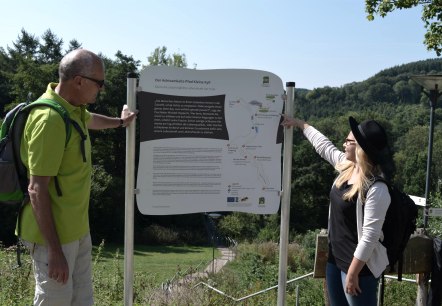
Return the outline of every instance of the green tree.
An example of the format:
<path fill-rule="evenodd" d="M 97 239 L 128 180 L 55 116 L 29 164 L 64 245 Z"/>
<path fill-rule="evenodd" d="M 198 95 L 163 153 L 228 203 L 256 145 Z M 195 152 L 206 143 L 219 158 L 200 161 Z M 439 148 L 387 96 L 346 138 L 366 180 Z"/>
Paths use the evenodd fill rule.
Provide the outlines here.
<path fill-rule="evenodd" d="M 77 41 L 76 39 L 72 39 L 69 43 L 69 45 L 66 51 L 66 54 L 70 52 L 71 51 L 75 50 L 79 48 L 81 48 L 82 44 Z"/>
<path fill-rule="evenodd" d="M 418 6 L 422 6 L 422 17 L 426 30 L 424 43 L 427 47 L 427 49 L 435 51 L 438 56 L 440 56 L 442 51 L 442 7 L 440 1 L 426 0 L 393 0 L 389 1 L 383 0 L 365 0 L 368 20 L 373 20 L 375 15 L 378 15 L 384 17 L 389 13 L 397 9 L 406 9 Z"/>
<path fill-rule="evenodd" d="M 389 101 L 395 100 L 397 96 L 395 95 L 393 90 L 391 86 L 389 84 L 385 83 L 378 82 L 370 86 L 366 92 L 366 99 L 370 101 L 378 102 Z"/>
<path fill-rule="evenodd" d="M 13 42 L 13 46 L 7 48 L 8 52 L 1 52 L 0 56 L 1 76 L 7 80 L 4 84 L 8 84 L 6 89 L 9 93 L 9 100 L 4 103 L 17 102 L 21 102 L 26 100 L 29 92 L 34 93 L 34 99 L 42 92 L 43 92 L 49 82 L 54 81 L 58 78 L 58 63 L 61 59 L 63 40 L 58 38 L 51 30 L 47 30 L 42 37 L 43 42 L 40 43 L 39 38 L 22 29 L 20 34 L 15 42 Z"/>
<path fill-rule="evenodd" d="M 226 216 L 221 219 L 218 224 L 221 233 L 226 236 L 230 237 L 236 240 L 249 241 L 253 241 L 257 237 L 259 232 L 263 225 L 263 217 L 264 216 L 260 215 L 238 212 L 234 212 Z"/>
<path fill-rule="evenodd" d="M 17 39 L 13 44 L 13 48 L 7 47 L 9 55 L 10 53 L 11 58 L 17 61 L 23 58 L 30 59 L 35 59 L 39 48 L 39 41 L 37 37 L 29 33 L 22 29 Z"/>
<path fill-rule="evenodd" d="M 157 47 L 151 54 L 148 58 L 149 65 L 152 66 L 173 66 L 182 68 L 186 68 L 187 67 L 187 63 L 185 54 L 175 53 L 171 55 L 167 53 L 167 49 L 164 45 L 163 47 Z"/>
<path fill-rule="evenodd" d="M 105 238 L 108 241 L 123 241 L 124 227 L 124 191 L 125 148 L 125 141 L 126 133 L 125 129 L 110 129 L 96 132 L 92 131 L 90 133 L 92 145 L 92 155 L 94 168 L 93 175 L 93 181 L 91 199 L 90 203 L 91 211 L 90 217 L 91 233 L 94 242 L 98 242 Z M 127 73 L 137 72 L 139 61 L 134 60 L 133 57 L 125 55 L 119 50 L 115 55 L 115 59 L 108 58 L 101 54 L 106 68 L 106 84 L 104 90 L 100 95 L 96 103 L 88 107 L 90 111 L 115 117 L 119 117 L 122 108 L 126 100 L 126 93 Z"/>
<path fill-rule="evenodd" d="M 46 64 L 53 64 L 57 66 L 63 56 L 62 53 L 63 40 L 60 38 L 58 38 L 49 28 L 42 36 L 43 43 L 40 44 L 38 56 L 39 58 L 39 62 Z"/>
<path fill-rule="evenodd" d="M 7 52 L 0 46 L 0 117 L 4 117 L 4 107 L 12 101 L 11 88 L 11 76 L 14 75 L 10 72 L 12 71 L 11 62 Z"/>
<path fill-rule="evenodd" d="M 35 98 L 45 91 L 47 84 L 58 80 L 58 65 L 63 55 L 70 51 L 81 47 L 81 43 L 74 39 L 70 41 L 67 50 L 63 52 L 63 39 L 58 38 L 49 28 L 40 38 L 22 29 L 16 41 L 9 47 L 5 49 L 0 46 L 0 106 L 1 116 L 17 102 L 21 102 L 26 99 L 28 92 L 33 92 Z M 119 242 L 123 241 L 124 225 L 124 196 L 125 142 L 126 129 L 110 129 L 98 132 L 90 131 L 92 147 L 93 178 L 90 203 L 90 220 L 92 237 L 95 242 L 104 239 L 110 241 Z M 123 105 L 126 100 L 127 73 L 137 73 L 141 62 L 131 56 L 125 55 L 118 51 L 113 59 L 100 54 L 105 64 L 106 70 L 106 86 L 97 99 L 97 103 L 88 106 L 89 111 L 105 114 L 111 116 L 119 116 Z M 153 223 L 165 224 L 170 227 L 176 225 L 201 231 L 203 219 L 200 215 L 195 214 L 183 216 L 164 216 L 159 217 L 143 216 L 137 213 L 135 219 L 137 231 L 142 232 L 145 227 Z M 163 47 L 155 50 L 152 54 L 154 63 L 164 65 L 173 65 L 179 67 L 186 67 L 186 58 L 184 54 L 175 53 L 171 55 L 167 55 L 167 49 Z"/>
<path fill-rule="evenodd" d="M 15 73 L 12 77 L 12 92 L 15 97 L 15 102 L 22 102 L 26 100 L 28 96 L 28 93 L 33 93 L 33 99 L 37 98 L 44 90 L 49 82 L 55 81 L 54 76 L 57 70 L 57 65 L 46 64 L 40 65 L 35 60 L 24 58 L 20 60 Z"/>
<path fill-rule="evenodd" d="M 412 100 L 412 91 L 407 81 L 403 80 L 399 80 L 401 81 L 396 82 L 393 87 L 394 92 L 399 98 L 400 102 L 406 103 Z"/>

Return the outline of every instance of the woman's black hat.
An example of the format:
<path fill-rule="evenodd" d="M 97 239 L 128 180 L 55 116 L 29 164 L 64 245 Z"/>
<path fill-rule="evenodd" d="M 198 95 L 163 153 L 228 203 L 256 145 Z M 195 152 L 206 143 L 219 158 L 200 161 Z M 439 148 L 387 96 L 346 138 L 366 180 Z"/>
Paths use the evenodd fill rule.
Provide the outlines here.
<path fill-rule="evenodd" d="M 384 129 L 379 123 L 374 120 L 365 120 L 359 124 L 353 117 L 349 117 L 349 123 L 353 134 L 357 142 L 370 159 L 373 162 L 377 164 L 381 163 L 383 155 L 388 146 L 387 141 L 387 137 L 386 133 Z"/>

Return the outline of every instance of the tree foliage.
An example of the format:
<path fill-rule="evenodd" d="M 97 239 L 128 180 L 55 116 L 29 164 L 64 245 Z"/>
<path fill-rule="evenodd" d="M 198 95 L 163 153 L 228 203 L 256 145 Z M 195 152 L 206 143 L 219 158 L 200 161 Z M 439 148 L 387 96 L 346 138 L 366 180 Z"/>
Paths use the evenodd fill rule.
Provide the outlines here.
<path fill-rule="evenodd" d="M 167 47 L 163 46 L 164 47 L 157 47 L 151 54 L 148 58 L 149 65 L 152 66 L 173 66 L 181 68 L 185 68 L 187 67 L 187 63 L 185 54 L 175 53 L 171 55 L 167 53 Z"/>
<path fill-rule="evenodd" d="M 425 185 L 429 122 L 429 106 L 428 99 L 417 84 L 409 79 L 412 74 L 442 74 L 442 60 L 432 59 L 402 65 L 383 70 L 364 81 L 347 84 L 341 87 L 325 87 L 312 90 L 295 89 L 296 116 L 304 119 L 316 127 L 340 148 L 349 131 L 348 116 L 353 116 L 358 120 L 373 118 L 379 121 L 386 127 L 396 166 L 394 181 L 408 193 L 418 196 L 424 196 Z M 64 50 L 64 41 L 48 29 L 40 38 L 27 32 L 23 29 L 11 47 L 0 48 L 0 118 L 15 104 L 26 99 L 28 92 L 33 92 L 35 98 L 45 91 L 47 84 L 58 80 L 57 69 L 59 60 L 66 53 L 81 46 L 80 42 L 72 38 Z M 91 231 L 94 242 L 103 240 L 122 242 L 124 237 L 124 191 L 125 129 L 110 129 L 97 132 L 91 131 L 93 165 L 93 180 L 90 207 Z M 336 174 L 331 166 L 319 157 L 300 131 L 295 131 L 293 142 L 292 180 L 290 228 L 293 235 L 327 226 L 329 191 Z M 117 50 L 113 58 L 100 54 L 106 65 L 106 86 L 95 104 L 88 106 L 91 111 L 117 117 L 126 99 L 127 72 L 138 73 L 141 62 Z M 236 239 L 277 241 L 279 236 L 279 215 L 265 216 L 237 213 L 233 213 L 219 220 L 219 225 L 223 233 Z M 142 236 L 153 224 L 184 232 L 204 232 L 204 217 L 200 214 L 161 216 L 143 216 L 136 209 L 135 220 L 135 240 L 146 241 Z M 438 103 L 435 113 L 435 127 L 430 192 L 434 194 L 442 177 L 442 143 L 442 110 Z M 178 67 L 187 67 L 185 54 L 168 54 L 166 47 L 157 47 L 149 58 L 149 65 L 174 65 Z M 4 238 L 1 230 L 0 241 Z"/>
<path fill-rule="evenodd" d="M 75 39 L 70 39 L 67 47 L 62 39 L 49 29 L 39 37 L 22 29 L 14 42 L 5 49 L 0 47 L 0 117 L 3 118 L 6 112 L 18 103 L 26 100 L 29 92 L 33 92 L 33 99 L 37 98 L 45 91 L 48 83 L 58 81 L 58 65 L 63 56 L 69 52 L 81 47 L 81 43 Z M 102 131 L 91 131 L 90 135 L 92 144 L 93 174 L 90 205 L 90 223 L 92 237 L 95 243 L 105 239 L 108 241 L 122 242 L 124 238 L 124 210 L 125 168 L 125 129 L 109 129 Z M 87 106 L 90 111 L 115 117 L 120 115 L 122 107 L 126 100 L 127 73 L 138 73 L 141 62 L 130 56 L 117 51 L 113 59 L 99 53 L 105 64 L 106 70 L 106 86 L 97 99 L 97 103 Z M 146 228 L 154 224 L 190 229 L 194 226 L 201 231 L 204 227 L 201 215 L 173 216 L 143 216 L 137 211 L 135 218 L 136 237 L 144 232 Z M 149 58 L 149 65 L 171 65 L 179 67 L 187 67 L 185 54 L 176 53 L 168 54 L 166 47 L 159 47 L 154 50 Z M 2 230 L 0 240 L 6 241 Z M 13 234 L 13 230 L 8 228 L 9 233 Z M 14 240 L 10 238 L 7 242 Z"/>
<path fill-rule="evenodd" d="M 422 6 L 422 16 L 421 18 L 427 31 L 425 34 L 424 44 L 428 47 L 426 49 L 435 51 L 438 56 L 440 56 L 442 51 L 442 7 L 440 1 L 436 0 L 365 0 L 366 5 L 367 19 L 371 21 L 374 20 L 374 16 L 377 15 L 384 17 L 389 13 L 397 9 L 407 9 L 418 6 Z"/>
<path fill-rule="evenodd" d="M 415 82 L 410 80 L 410 75 L 421 74 L 442 74 L 442 60 L 431 59 L 397 66 L 382 71 L 363 82 L 351 83 L 338 88 L 317 88 L 311 91 L 300 90 L 296 92 L 297 116 L 304 118 L 316 127 L 333 141 L 339 147 L 349 130 L 348 121 L 348 116 L 353 116 L 360 121 L 369 118 L 374 118 L 386 127 L 390 144 L 393 151 L 396 168 L 394 182 L 410 194 L 423 197 L 425 189 L 427 156 L 429 136 L 429 121 L 430 111 L 428 98 L 422 93 L 420 88 Z M 311 202 L 324 208 L 328 205 L 327 190 L 318 192 L 318 188 L 330 187 L 335 176 L 326 175 L 334 171 L 330 168 L 322 169 L 320 164 L 326 161 L 305 161 L 305 155 L 314 153 L 306 153 L 304 146 L 305 139 L 297 137 L 295 132 L 294 144 L 292 210 L 299 206 L 303 210 L 313 211 L 305 195 L 312 197 Z M 434 120 L 435 124 L 433 144 L 433 154 L 430 181 L 430 193 L 436 193 L 438 182 L 442 181 L 442 167 L 438 161 L 442 156 L 442 112 L 441 108 L 436 108 Z M 306 180 L 310 176 L 316 176 L 312 181 L 318 185 L 296 185 Z M 322 216 L 316 211 L 317 217 L 309 221 L 315 224 L 321 224 Z M 301 211 L 299 220 L 302 225 L 306 218 Z M 294 223 L 294 228 L 299 228 L 299 224 Z M 313 169 L 305 169 L 311 164 Z"/>

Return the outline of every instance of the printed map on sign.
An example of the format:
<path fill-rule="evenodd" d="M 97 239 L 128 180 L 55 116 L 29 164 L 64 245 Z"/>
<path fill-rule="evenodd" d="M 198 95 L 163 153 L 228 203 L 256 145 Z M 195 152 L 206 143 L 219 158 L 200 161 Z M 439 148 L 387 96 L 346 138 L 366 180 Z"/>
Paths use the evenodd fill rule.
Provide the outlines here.
<path fill-rule="evenodd" d="M 280 125 L 283 102 L 282 98 L 283 92 L 282 81 L 276 76 L 268 72 L 252 70 L 194 70 L 166 67 L 150 67 L 141 73 L 138 100 L 140 124 L 140 154 L 137 184 L 138 193 L 137 198 L 138 207 L 143 214 L 159 215 L 217 211 L 239 211 L 263 214 L 276 213 L 279 207 L 281 183 L 281 153 L 282 131 Z"/>

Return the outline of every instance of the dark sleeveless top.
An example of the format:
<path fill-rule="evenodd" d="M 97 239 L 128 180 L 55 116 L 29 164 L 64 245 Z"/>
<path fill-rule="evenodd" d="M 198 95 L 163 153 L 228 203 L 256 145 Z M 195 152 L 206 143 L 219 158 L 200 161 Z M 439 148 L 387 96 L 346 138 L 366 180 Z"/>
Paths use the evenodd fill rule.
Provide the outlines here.
<path fill-rule="evenodd" d="M 356 207 L 357 195 L 350 200 L 347 201 L 343 200 L 343 195 L 353 186 L 346 183 L 339 188 L 334 185 L 333 186 L 330 193 L 330 204 L 329 231 L 328 235 L 329 239 L 329 253 L 328 262 L 333 263 L 342 271 L 347 273 L 352 260 L 354 252 L 358 243 L 356 212 Z M 372 273 L 365 264 L 359 275 L 364 276 L 373 274 Z"/>

